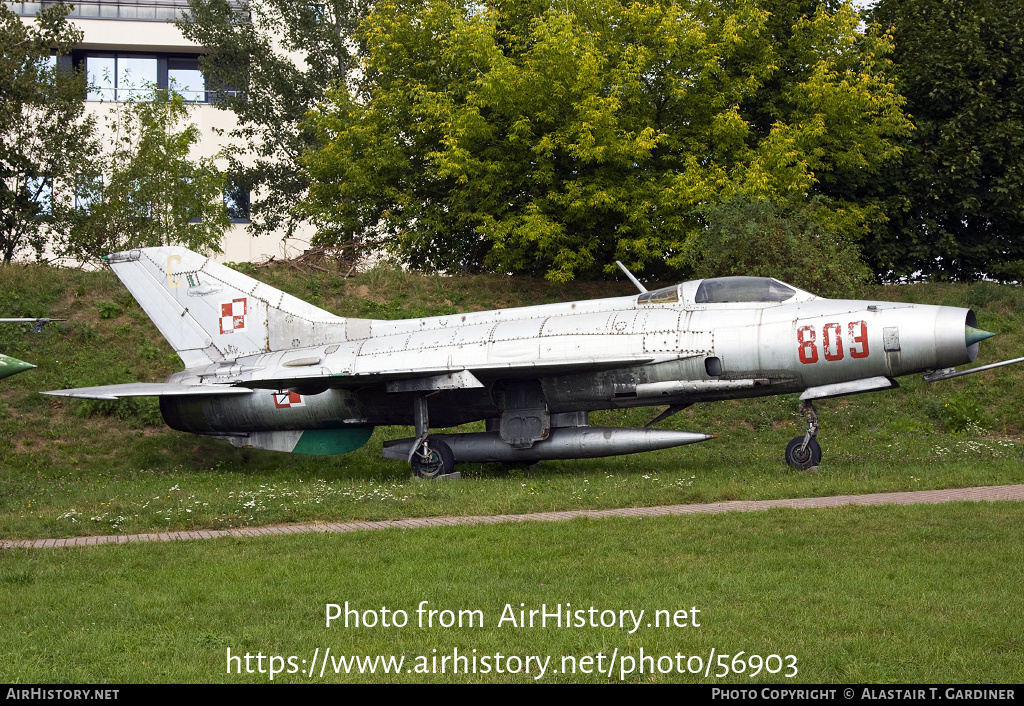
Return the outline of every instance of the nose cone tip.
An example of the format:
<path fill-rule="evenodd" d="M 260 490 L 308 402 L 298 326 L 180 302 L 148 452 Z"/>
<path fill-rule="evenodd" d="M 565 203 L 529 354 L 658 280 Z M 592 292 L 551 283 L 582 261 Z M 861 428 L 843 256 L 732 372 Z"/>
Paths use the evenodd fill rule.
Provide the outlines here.
<path fill-rule="evenodd" d="M 969 326 L 965 326 L 965 342 L 967 346 L 969 346 L 992 337 L 996 334 Z"/>

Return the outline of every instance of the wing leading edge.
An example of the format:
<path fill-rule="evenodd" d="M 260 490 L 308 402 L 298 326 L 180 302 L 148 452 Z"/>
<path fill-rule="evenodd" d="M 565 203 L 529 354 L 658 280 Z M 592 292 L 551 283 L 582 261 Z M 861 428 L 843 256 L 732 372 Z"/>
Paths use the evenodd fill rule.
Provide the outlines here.
<path fill-rule="evenodd" d="M 48 391 L 40 394 L 87 399 L 112 400 L 129 397 L 152 396 L 234 395 L 253 393 L 257 389 L 281 390 L 296 387 L 322 386 L 328 388 L 352 389 L 377 385 L 386 385 L 389 392 L 470 388 L 483 387 L 480 378 L 532 376 L 583 371 L 599 371 L 646 364 L 652 362 L 652 357 L 611 360 L 582 359 L 549 363 L 504 363 L 461 369 L 413 370 L 386 370 L 368 373 L 333 373 L 302 376 L 254 378 L 234 383 L 130 383 Z"/>
<path fill-rule="evenodd" d="M 457 380 L 448 387 L 480 387 L 472 381 L 477 379 L 518 378 L 581 372 L 596 372 L 645 365 L 656 361 L 654 357 L 647 356 L 616 359 L 585 358 L 560 361 L 495 363 L 454 368 L 390 369 L 366 372 L 322 372 L 324 368 L 317 368 L 317 372 L 309 375 L 274 375 L 260 376 L 259 371 L 237 384 L 251 388 L 276 389 L 320 384 L 335 388 L 350 389 L 375 385 L 422 381 L 437 378 L 462 378 L 462 384 Z"/>
<path fill-rule="evenodd" d="M 130 397 L 151 396 L 231 395 L 250 394 L 255 391 L 248 388 L 229 385 L 213 384 L 147 383 L 127 383 L 121 384 L 49 391 L 40 394 L 86 399 L 111 400 Z"/>

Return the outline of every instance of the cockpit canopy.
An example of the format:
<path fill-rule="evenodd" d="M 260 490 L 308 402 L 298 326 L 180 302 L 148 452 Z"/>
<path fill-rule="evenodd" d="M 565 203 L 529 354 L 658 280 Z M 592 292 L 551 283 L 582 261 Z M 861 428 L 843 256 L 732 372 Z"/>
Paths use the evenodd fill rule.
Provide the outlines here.
<path fill-rule="evenodd" d="M 760 302 L 783 302 L 797 294 L 795 289 L 772 278 L 745 276 L 732 276 L 701 280 L 694 298 L 695 303 Z"/>
<path fill-rule="evenodd" d="M 637 301 L 639 305 L 682 302 L 686 304 L 697 305 L 727 303 L 779 303 L 795 298 L 802 300 L 816 297 L 772 278 L 747 276 L 730 276 L 694 281 L 643 293 L 638 296 Z"/>

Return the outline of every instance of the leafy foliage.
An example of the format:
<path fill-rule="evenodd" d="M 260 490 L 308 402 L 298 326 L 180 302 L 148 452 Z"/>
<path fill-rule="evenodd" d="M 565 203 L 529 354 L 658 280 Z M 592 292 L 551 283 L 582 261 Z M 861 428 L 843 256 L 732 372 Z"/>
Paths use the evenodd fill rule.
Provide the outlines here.
<path fill-rule="evenodd" d="M 74 174 L 95 157 L 94 120 L 84 115 L 85 80 L 83 75 L 60 61 L 82 37 L 82 33 L 65 19 L 70 6 L 60 4 L 47 7 L 39 12 L 34 23 L 25 23 L 5 5 L 0 6 L 0 254 L 5 263 L 29 249 L 41 256 L 52 236 L 68 233 L 79 221 L 75 206 Z M 54 48 L 58 56 L 50 56 Z"/>
<path fill-rule="evenodd" d="M 88 200 L 88 219 L 84 227 L 64 244 L 63 254 L 79 258 L 97 257 L 113 251 L 166 244 L 180 244 L 201 252 L 220 252 L 220 241 L 229 223 L 223 196 L 224 178 L 211 158 L 191 159 L 191 150 L 200 140 L 199 130 L 189 119 L 189 109 L 182 96 L 169 89 L 154 89 L 152 100 L 118 102 L 107 115 L 108 130 L 115 138 L 100 162 L 100 172 L 91 183 L 93 191 Z"/>
<path fill-rule="evenodd" d="M 695 276 L 708 277 L 731 275 L 769 276 L 777 278 L 818 295 L 833 298 L 854 298 L 858 289 L 870 276 L 870 272 L 860 260 L 858 247 L 836 226 L 834 215 L 816 203 L 798 208 L 782 206 L 765 200 L 759 201 L 738 198 L 713 205 L 704 210 L 708 227 L 688 242 Z"/>
<path fill-rule="evenodd" d="M 305 114 L 323 95 L 326 88 L 336 83 L 344 83 L 355 64 L 352 32 L 371 4 L 368 0 L 324 0 L 314 3 L 296 3 L 285 0 L 265 0 L 260 2 L 217 0 L 189 0 L 189 18 L 176 24 L 185 36 L 207 49 L 200 62 L 209 89 L 217 93 L 217 106 L 237 115 L 238 127 L 232 131 L 235 145 L 224 149 L 233 181 L 253 191 L 252 228 L 257 235 L 285 228 L 290 236 L 300 220 L 290 209 L 308 188 L 306 177 L 300 172 L 297 159 L 310 144 L 310 135 L 298 125 Z"/>
<path fill-rule="evenodd" d="M 899 99 L 887 77 L 890 37 L 858 30 L 859 17 L 849 4 L 735 1 L 725 6 L 707 1 L 622 3 L 612 0 L 550 6 L 529 0 L 476 3 L 390 0 L 378 4 L 357 35 L 367 52 L 360 98 L 338 86 L 308 119 L 322 146 L 303 157 L 312 188 L 301 210 L 319 226 L 321 240 L 336 243 L 367 236 L 418 268 L 542 274 L 556 281 L 605 274 L 614 258 L 655 277 L 677 276 L 693 255 L 689 242 L 705 227 L 700 213 L 711 204 L 737 197 L 788 202 L 819 195 L 820 221 L 857 230 L 872 216 L 871 207 L 853 200 L 853 190 L 899 152 L 892 140 L 909 130 Z"/>
<path fill-rule="evenodd" d="M 897 43 L 893 57 L 899 86 L 917 128 L 907 141 L 903 160 L 886 171 L 877 187 L 886 204 L 888 223 L 878 223 L 865 250 L 875 270 L 889 278 L 920 274 L 968 281 L 984 274 L 1005 281 L 1024 281 L 1024 198 L 1024 12 L 1021 2 L 999 3 L 988 0 L 879 0 L 870 15 L 874 21 L 891 27 Z"/>

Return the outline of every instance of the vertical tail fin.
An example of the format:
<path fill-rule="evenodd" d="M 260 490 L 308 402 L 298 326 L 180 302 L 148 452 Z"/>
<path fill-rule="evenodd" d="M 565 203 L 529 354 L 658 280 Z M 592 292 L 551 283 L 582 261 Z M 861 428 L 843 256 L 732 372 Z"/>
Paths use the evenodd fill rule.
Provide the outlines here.
<path fill-rule="evenodd" d="M 338 317 L 184 248 L 174 246 L 149 248 L 114 253 L 104 258 L 182 359 L 186 368 L 195 368 L 252 354 L 349 340 L 350 328 L 369 331 L 368 322 Z"/>

